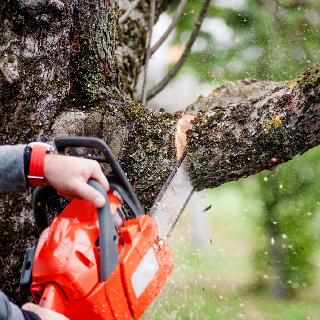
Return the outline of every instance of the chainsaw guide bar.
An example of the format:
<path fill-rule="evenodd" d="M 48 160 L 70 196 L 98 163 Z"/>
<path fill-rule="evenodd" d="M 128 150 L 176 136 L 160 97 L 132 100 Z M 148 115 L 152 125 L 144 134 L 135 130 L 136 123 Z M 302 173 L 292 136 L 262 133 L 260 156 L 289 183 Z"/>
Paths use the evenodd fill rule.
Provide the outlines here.
<path fill-rule="evenodd" d="M 165 239 L 169 237 L 173 229 L 187 204 L 194 190 L 194 188 L 187 172 L 187 162 L 186 151 L 182 156 L 177 165 L 170 175 L 150 210 L 148 215 L 154 218 L 158 226 L 160 236 Z"/>

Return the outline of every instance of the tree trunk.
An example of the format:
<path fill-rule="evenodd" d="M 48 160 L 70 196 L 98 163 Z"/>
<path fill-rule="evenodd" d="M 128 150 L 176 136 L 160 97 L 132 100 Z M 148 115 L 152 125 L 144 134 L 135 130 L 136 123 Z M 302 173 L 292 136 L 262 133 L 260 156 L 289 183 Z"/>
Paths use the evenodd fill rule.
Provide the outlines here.
<path fill-rule="evenodd" d="M 107 141 L 126 172 L 144 206 L 148 210 L 176 163 L 179 156 L 177 145 L 181 141 L 187 148 L 189 174 L 197 190 L 215 186 L 271 168 L 319 144 L 319 65 L 314 66 L 298 79 L 275 89 L 277 85 L 247 80 L 228 84 L 214 91 L 210 97 L 200 99 L 186 111 L 195 112 L 195 117 L 187 134 L 186 143 L 176 129 L 183 119 L 189 123 L 192 117 L 185 116 L 185 112 L 172 114 L 150 110 L 128 98 L 132 93 L 143 63 L 148 15 L 148 3 L 143 1 L 119 30 L 118 23 L 119 10 L 114 1 L 30 0 L 4 1 L 0 1 L 0 111 L 0 144 L 25 143 L 36 140 L 53 140 L 55 136 L 74 135 L 96 136 Z M 20 294 L 18 282 L 25 247 L 34 241 L 35 235 L 30 205 L 30 193 L 26 196 L 9 196 L 0 198 L 0 228 L 2 245 L 0 249 L 0 270 L 1 286 L 15 302 L 24 302 L 27 293 Z M 157 1 L 156 19 L 171 1 Z M 220 98 L 229 94 L 228 103 L 223 105 Z M 125 10 L 126 2 L 120 2 Z"/>

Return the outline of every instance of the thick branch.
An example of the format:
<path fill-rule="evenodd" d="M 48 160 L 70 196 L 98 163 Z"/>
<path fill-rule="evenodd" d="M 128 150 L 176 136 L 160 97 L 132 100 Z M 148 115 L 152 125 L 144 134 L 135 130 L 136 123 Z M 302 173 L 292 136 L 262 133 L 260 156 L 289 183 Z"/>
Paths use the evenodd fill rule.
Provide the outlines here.
<path fill-rule="evenodd" d="M 320 68 L 319 63 L 305 72 L 303 76 L 282 87 L 276 88 L 269 94 L 261 98 L 252 101 L 230 105 L 226 107 L 217 106 L 206 111 L 199 111 L 192 127 L 188 132 L 188 153 L 189 161 L 188 166 L 192 180 L 198 190 L 205 188 L 215 187 L 223 183 L 251 175 L 266 169 L 272 169 L 277 165 L 292 159 L 296 154 L 301 154 L 320 143 L 320 136 L 319 132 L 320 126 L 319 120 L 320 102 L 319 96 L 320 88 Z"/>
<path fill-rule="evenodd" d="M 290 160 L 294 155 L 302 153 L 320 143 L 319 130 L 320 124 L 318 120 L 320 101 L 318 97 L 320 78 L 320 67 L 317 65 L 309 70 L 300 78 L 281 87 L 275 87 L 278 83 L 260 82 L 248 79 L 230 83 L 217 89 L 207 98 L 200 98 L 193 106 L 197 105 L 198 111 L 192 126 L 187 135 L 187 148 L 189 172 L 195 186 L 199 190 L 205 188 L 212 187 L 256 173 L 266 169 L 270 169 L 283 162 Z M 67 122 L 63 119 L 68 113 L 61 116 L 62 122 L 56 124 L 56 128 L 65 128 L 65 132 L 55 130 L 54 135 L 88 135 L 91 127 L 90 135 L 99 136 L 118 148 L 116 154 L 146 208 L 150 207 L 177 160 L 178 156 L 175 145 L 177 138 L 175 134 L 182 114 L 178 113 L 174 115 L 147 109 L 135 102 L 109 112 L 99 113 L 101 120 L 96 121 L 89 115 L 84 115 L 85 123 L 79 123 L 74 119 Z M 217 105 L 220 96 L 230 104 Z M 111 132 L 106 137 L 104 128 L 108 128 Z M 71 122 L 74 127 L 83 130 L 73 131 Z M 227 93 L 232 96 L 228 101 Z M 88 123 L 95 123 L 94 127 Z M 115 134 L 120 131 L 120 135 Z"/>

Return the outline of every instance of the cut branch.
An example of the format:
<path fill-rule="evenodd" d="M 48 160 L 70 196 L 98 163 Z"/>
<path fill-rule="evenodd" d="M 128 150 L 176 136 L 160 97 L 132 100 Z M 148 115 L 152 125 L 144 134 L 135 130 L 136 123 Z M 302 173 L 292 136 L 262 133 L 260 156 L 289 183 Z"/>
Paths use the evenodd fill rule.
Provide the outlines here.
<path fill-rule="evenodd" d="M 193 126 L 188 132 L 188 142 L 187 149 L 189 160 L 188 166 L 191 179 L 198 190 L 215 187 L 223 183 L 252 175 L 266 169 L 272 169 L 277 165 L 292 159 L 296 154 L 301 154 L 320 143 L 320 124 L 319 120 L 320 104 L 320 66 L 319 64 L 306 71 L 304 75 L 282 87 L 275 88 L 270 94 L 254 100 L 225 106 L 217 106 L 211 109 L 200 110 L 195 119 Z M 207 103 L 202 100 L 203 106 Z M 220 93 L 215 91 L 216 96 Z"/>
<path fill-rule="evenodd" d="M 183 64 L 186 60 L 190 53 L 192 46 L 199 34 L 202 23 L 207 13 L 208 9 L 210 5 L 210 1 L 209 0 L 205 0 L 197 21 L 195 24 L 195 26 L 186 46 L 186 47 L 182 55 L 178 61 L 170 70 L 163 80 L 161 81 L 151 89 L 148 91 L 147 96 L 147 100 L 150 100 L 164 88 L 177 73 Z"/>
<path fill-rule="evenodd" d="M 216 90 L 209 97 L 203 98 L 198 103 L 198 111 L 191 127 L 187 132 L 187 150 L 189 174 L 197 190 L 215 187 L 223 183 L 251 175 L 266 169 L 270 169 L 315 146 L 320 144 L 320 123 L 319 119 L 320 105 L 320 65 L 316 65 L 299 78 L 277 88 L 278 83 L 260 82 L 248 79 L 230 83 Z M 148 109 L 135 102 L 120 109 L 117 113 L 104 111 L 101 120 L 104 125 L 94 125 L 95 132 L 90 132 L 90 135 L 99 136 L 100 128 L 105 126 L 115 138 L 120 127 L 118 118 L 123 117 L 120 123 L 126 128 L 118 157 L 145 208 L 150 208 L 157 194 L 165 182 L 181 153 L 180 147 L 185 145 L 184 138 L 179 133 L 183 118 L 190 120 L 185 113 L 171 114 Z M 228 100 L 228 89 L 234 96 L 227 105 L 219 105 L 220 99 L 211 100 L 222 95 L 224 100 Z M 57 127 L 71 130 L 68 122 L 62 121 Z M 88 124 L 82 126 L 72 119 L 72 123 L 75 128 L 83 127 L 87 130 Z M 118 146 L 119 142 L 112 142 L 111 137 L 101 136 L 104 140 L 109 141 Z M 64 133 L 56 131 L 55 135 L 75 135 L 69 131 Z M 88 115 L 84 115 L 87 123 L 91 122 Z M 242 93 L 242 102 L 236 101 Z M 77 131 L 78 136 L 84 133 Z"/>
<path fill-rule="evenodd" d="M 151 49 L 151 55 L 160 47 L 170 34 L 174 28 L 175 28 L 182 13 L 184 9 L 187 2 L 187 0 L 181 0 L 181 1 L 175 13 L 171 23 L 167 30 L 164 33 L 161 37 Z"/>

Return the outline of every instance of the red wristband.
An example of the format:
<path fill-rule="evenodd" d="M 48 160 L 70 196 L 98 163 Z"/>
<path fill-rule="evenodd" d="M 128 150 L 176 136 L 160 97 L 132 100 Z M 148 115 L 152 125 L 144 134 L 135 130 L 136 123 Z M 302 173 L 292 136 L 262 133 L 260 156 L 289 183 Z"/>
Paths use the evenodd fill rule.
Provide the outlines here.
<path fill-rule="evenodd" d="M 46 145 L 34 144 L 32 147 L 30 162 L 28 179 L 29 177 L 29 185 L 33 187 L 42 186 L 44 186 L 44 159 L 47 152 L 48 148 Z"/>

